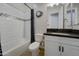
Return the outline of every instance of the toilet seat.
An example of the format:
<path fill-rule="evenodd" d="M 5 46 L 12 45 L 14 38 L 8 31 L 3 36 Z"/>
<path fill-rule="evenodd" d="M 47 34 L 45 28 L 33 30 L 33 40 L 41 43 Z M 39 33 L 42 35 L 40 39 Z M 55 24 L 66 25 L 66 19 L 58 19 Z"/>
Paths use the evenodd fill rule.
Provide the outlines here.
<path fill-rule="evenodd" d="M 35 50 L 39 48 L 40 43 L 39 42 L 36 42 L 32 43 L 29 47 L 30 50 Z"/>

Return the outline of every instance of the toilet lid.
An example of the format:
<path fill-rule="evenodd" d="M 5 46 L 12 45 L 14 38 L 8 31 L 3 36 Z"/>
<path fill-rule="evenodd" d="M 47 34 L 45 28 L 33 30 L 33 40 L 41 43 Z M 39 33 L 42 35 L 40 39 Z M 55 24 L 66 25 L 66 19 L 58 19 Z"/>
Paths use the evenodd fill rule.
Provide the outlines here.
<path fill-rule="evenodd" d="M 29 49 L 34 50 L 38 48 L 40 43 L 39 42 L 36 42 L 32 43 L 29 47 Z"/>

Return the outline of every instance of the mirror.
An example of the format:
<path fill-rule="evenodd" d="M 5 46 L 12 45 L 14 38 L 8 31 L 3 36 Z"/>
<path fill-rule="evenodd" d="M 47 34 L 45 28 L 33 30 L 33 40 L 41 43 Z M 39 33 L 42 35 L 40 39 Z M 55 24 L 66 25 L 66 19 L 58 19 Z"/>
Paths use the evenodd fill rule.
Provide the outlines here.
<path fill-rule="evenodd" d="M 50 6 L 50 7 L 47 7 L 47 11 L 48 11 L 48 28 L 56 28 L 56 29 L 77 29 L 78 30 L 78 25 L 79 25 L 78 16 L 79 15 L 78 9 L 79 10 L 79 3 L 63 3 L 63 4 L 58 4 L 58 5 Z M 55 15 L 54 14 L 58 13 L 58 16 Z M 51 18 L 51 14 L 55 16 L 52 16 L 52 18 Z M 58 19 L 58 20 L 57 20 Z M 57 20 L 57 21 L 56 20 Z"/>

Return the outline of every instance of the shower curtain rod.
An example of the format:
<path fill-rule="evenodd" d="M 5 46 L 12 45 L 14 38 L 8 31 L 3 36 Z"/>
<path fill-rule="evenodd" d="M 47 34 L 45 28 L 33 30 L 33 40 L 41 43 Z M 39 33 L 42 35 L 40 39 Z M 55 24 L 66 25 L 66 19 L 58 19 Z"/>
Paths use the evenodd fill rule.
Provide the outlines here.
<path fill-rule="evenodd" d="M 16 18 L 14 19 L 25 21 L 29 21 L 29 19 L 25 20 L 27 19 L 20 18 L 15 16 L 10 15 L 6 13 L 0 13 L 0 16 L 9 17 Z"/>
<path fill-rule="evenodd" d="M 23 4 L 26 5 L 31 11 L 32 8 L 25 3 Z"/>

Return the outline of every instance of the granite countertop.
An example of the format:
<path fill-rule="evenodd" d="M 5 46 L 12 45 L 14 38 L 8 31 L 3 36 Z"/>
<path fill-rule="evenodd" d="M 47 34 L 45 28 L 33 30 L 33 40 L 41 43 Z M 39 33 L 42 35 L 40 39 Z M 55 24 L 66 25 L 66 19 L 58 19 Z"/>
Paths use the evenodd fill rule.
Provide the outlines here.
<path fill-rule="evenodd" d="M 53 36 L 65 37 L 71 38 L 75 38 L 79 39 L 79 34 L 76 34 L 68 33 L 56 32 L 46 32 L 48 33 L 44 33 L 44 35 Z"/>

